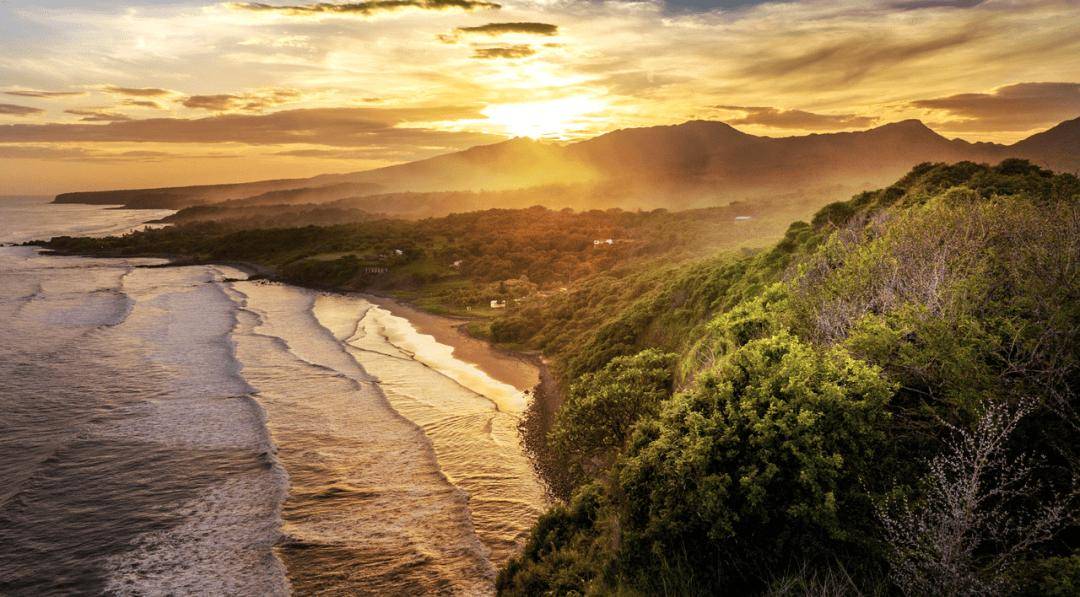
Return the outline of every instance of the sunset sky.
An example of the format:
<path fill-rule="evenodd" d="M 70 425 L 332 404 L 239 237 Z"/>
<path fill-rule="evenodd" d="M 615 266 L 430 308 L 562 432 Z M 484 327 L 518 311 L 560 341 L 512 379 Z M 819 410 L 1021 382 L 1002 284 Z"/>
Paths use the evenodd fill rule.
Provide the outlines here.
<path fill-rule="evenodd" d="M 569 140 L 623 127 L 719 119 L 750 133 L 777 136 L 859 129 L 917 117 L 945 136 L 1008 143 L 1080 114 L 1080 1 L 902 0 L 775 2 L 512 0 L 377 0 L 349 3 L 171 1 L 167 0 L 0 0 L 0 195 L 279 178 L 368 169 L 516 136 Z"/>

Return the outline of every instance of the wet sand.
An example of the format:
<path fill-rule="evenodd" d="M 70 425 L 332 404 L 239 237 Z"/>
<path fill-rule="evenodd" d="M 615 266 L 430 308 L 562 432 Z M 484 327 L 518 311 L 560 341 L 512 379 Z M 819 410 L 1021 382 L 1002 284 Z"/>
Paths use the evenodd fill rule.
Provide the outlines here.
<path fill-rule="evenodd" d="M 469 321 L 465 319 L 436 315 L 413 307 L 388 297 L 362 293 L 355 294 L 387 310 L 393 314 L 407 319 L 421 333 L 433 336 L 438 342 L 451 347 L 456 358 L 475 365 L 496 380 L 510 385 L 523 392 L 533 392 L 541 382 L 541 364 L 539 360 L 501 350 L 486 341 L 472 337 L 461 328 Z M 244 261 L 215 261 L 214 264 L 225 265 L 241 270 L 253 278 L 278 279 L 272 268 Z M 174 255 L 161 255 L 158 257 L 169 260 L 165 267 L 192 265 Z"/>
<path fill-rule="evenodd" d="M 454 349 L 453 353 L 456 358 L 474 364 L 494 379 L 513 386 L 521 391 L 532 391 L 540 382 L 540 369 L 528 359 L 499 350 L 487 342 L 468 335 L 461 327 L 466 324 L 467 320 L 431 314 L 388 298 L 366 294 L 361 294 L 363 298 L 389 311 L 393 314 L 407 319 L 421 333 L 433 336 L 437 341 Z"/>

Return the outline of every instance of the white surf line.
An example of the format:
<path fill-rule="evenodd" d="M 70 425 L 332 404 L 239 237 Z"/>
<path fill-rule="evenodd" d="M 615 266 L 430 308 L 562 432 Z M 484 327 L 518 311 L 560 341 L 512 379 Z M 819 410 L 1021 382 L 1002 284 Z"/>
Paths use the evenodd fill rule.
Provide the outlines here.
<path fill-rule="evenodd" d="M 387 343 L 471 391 L 489 400 L 501 411 L 516 414 L 523 412 L 526 405 L 525 392 L 493 378 L 478 366 L 454 357 L 454 347 L 440 343 L 431 335 L 420 333 L 411 321 L 373 304 L 364 318 L 375 316 L 372 321 L 378 328 Z M 358 339 L 355 335 L 346 342 L 353 346 L 353 340 Z"/>

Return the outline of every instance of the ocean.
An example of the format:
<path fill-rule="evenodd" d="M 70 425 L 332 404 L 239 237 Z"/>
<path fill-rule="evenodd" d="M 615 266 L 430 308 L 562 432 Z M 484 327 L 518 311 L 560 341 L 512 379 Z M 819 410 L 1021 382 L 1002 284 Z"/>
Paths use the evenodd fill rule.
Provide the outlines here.
<path fill-rule="evenodd" d="M 496 570 L 520 545 L 547 501 L 522 447 L 516 426 L 526 398 L 520 391 L 455 358 L 452 349 L 417 331 L 410 322 L 360 297 L 316 292 L 277 283 L 248 280 L 243 271 L 220 265 L 165 267 L 155 259 L 101 259 L 46 255 L 35 247 L 3 246 L 0 257 L 0 594 L 401 595 L 480 595 L 492 593 Z M 0 199 L 0 244 L 63 235 L 104 235 L 126 232 L 169 212 L 51 204 L 41 199 Z"/>

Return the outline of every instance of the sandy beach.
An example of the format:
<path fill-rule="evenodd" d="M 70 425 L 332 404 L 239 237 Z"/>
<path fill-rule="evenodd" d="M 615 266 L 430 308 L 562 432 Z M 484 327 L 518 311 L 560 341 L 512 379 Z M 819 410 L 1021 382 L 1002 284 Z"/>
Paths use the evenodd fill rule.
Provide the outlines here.
<path fill-rule="evenodd" d="M 386 297 L 363 294 L 363 298 L 393 313 L 410 321 L 419 332 L 432 336 L 439 342 L 453 348 L 455 357 L 477 366 L 494 379 L 513 386 L 522 391 L 532 391 L 540 381 L 540 370 L 525 358 L 518 357 L 493 347 L 488 342 L 470 336 L 461 329 L 467 320 L 436 315 L 419 310 Z"/>

